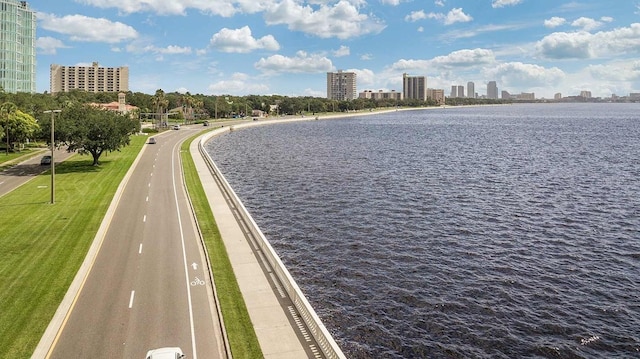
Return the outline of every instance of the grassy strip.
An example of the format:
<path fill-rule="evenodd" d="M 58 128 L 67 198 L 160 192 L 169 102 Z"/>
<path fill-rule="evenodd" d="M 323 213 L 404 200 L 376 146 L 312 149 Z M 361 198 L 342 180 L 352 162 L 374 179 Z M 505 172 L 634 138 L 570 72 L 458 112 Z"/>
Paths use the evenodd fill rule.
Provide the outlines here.
<path fill-rule="evenodd" d="M 84 259 L 118 186 L 144 144 L 147 136 L 133 136 L 130 145 L 120 151 L 104 155 L 100 167 L 94 167 L 90 156 L 75 156 L 56 166 L 56 204 L 50 204 L 49 174 L 40 175 L 16 190 L 0 198 L 0 210 L 2 217 L 0 224 L 0 334 L 0 357 L 13 358 L 29 358 L 33 352 Z"/>
<path fill-rule="evenodd" d="M 187 186 L 196 214 L 197 218 L 209 255 L 218 295 L 232 354 L 234 359 L 253 358 L 262 358 L 263 356 L 234 273 L 219 231 L 189 150 L 190 144 L 199 134 L 184 142 L 181 149 L 183 168 Z"/>

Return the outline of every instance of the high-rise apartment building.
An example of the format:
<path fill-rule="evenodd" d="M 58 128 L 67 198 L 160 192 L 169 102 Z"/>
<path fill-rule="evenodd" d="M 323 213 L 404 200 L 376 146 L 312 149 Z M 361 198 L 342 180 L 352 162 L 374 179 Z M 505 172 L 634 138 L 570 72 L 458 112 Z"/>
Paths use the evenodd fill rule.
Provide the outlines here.
<path fill-rule="evenodd" d="M 467 85 L 467 97 L 470 98 L 474 98 L 476 97 L 475 92 L 475 86 L 474 82 L 468 82 Z"/>
<path fill-rule="evenodd" d="M 67 92 L 74 89 L 83 90 L 89 92 L 127 92 L 129 89 L 129 67 L 108 68 L 99 66 L 98 62 L 93 62 L 92 66 L 63 66 L 54 64 L 50 66 L 50 91 L 52 95 L 59 92 Z"/>
<path fill-rule="evenodd" d="M 463 98 L 465 97 L 464 88 L 464 86 L 460 85 L 458 85 L 457 88 L 457 93 L 458 97 Z"/>
<path fill-rule="evenodd" d="M 403 93 L 404 99 L 416 99 L 422 101 L 427 101 L 427 80 L 425 76 L 410 76 L 405 73 L 403 75 Z"/>
<path fill-rule="evenodd" d="M 327 72 L 327 98 L 335 100 L 352 100 L 357 98 L 356 79 L 356 73 L 352 72 L 344 72 L 341 69 L 337 72 Z"/>
<path fill-rule="evenodd" d="M 496 81 L 490 81 L 487 85 L 487 98 L 490 99 L 498 99 L 498 90 Z"/>
<path fill-rule="evenodd" d="M 456 85 L 452 85 L 451 87 L 450 98 L 457 98 L 458 96 L 457 91 L 458 87 Z"/>
<path fill-rule="evenodd" d="M 427 89 L 427 98 L 433 101 L 437 104 L 439 105 L 443 105 L 445 104 L 445 100 L 444 89 Z"/>
<path fill-rule="evenodd" d="M 12 93 L 22 92 L 31 93 L 36 92 L 36 53 L 35 49 L 36 37 L 36 14 L 29 7 L 26 1 L 10 0 L 0 0 L 0 85 L 5 92 Z"/>

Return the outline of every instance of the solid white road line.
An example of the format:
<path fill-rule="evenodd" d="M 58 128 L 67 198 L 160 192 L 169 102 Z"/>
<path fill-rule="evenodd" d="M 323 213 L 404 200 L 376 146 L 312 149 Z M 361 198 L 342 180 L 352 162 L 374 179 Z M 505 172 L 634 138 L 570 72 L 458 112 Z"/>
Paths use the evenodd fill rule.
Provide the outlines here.
<path fill-rule="evenodd" d="M 182 143 L 177 143 L 172 150 L 172 176 L 174 196 L 176 207 L 177 216 L 181 239 L 182 244 L 183 260 L 185 275 L 185 280 L 187 291 L 188 302 L 190 321 L 190 325 L 192 344 L 192 358 L 197 359 L 196 342 L 193 315 L 193 308 L 191 294 L 191 290 L 189 278 L 188 264 L 187 264 L 185 240 L 183 225 L 181 219 L 178 198 L 176 180 L 176 153 L 179 153 L 176 148 Z"/>
<path fill-rule="evenodd" d="M 132 289 L 129 303 L 129 307 L 130 309 L 132 308 L 135 294 L 135 291 L 133 290 Z"/>

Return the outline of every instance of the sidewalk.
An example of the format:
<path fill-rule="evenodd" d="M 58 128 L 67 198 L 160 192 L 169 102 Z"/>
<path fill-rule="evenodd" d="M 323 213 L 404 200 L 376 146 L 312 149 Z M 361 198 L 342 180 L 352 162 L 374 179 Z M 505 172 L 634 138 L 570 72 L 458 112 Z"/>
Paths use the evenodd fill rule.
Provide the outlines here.
<path fill-rule="evenodd" d="M 292 359 L 306 358 L 308 355 L 286 313 L 279 301 L 279 296 L 272 288 L 265 272 L 263 270 L 236 219 L 198 149 L 199 138 L 192 142 L 190 149 L 196 167 L 229 257 L 262 351 L 265 358 Z"/>

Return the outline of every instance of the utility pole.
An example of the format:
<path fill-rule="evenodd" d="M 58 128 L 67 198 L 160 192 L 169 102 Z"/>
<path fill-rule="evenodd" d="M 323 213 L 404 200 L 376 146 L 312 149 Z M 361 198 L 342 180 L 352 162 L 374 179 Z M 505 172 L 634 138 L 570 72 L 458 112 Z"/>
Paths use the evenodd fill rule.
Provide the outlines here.
<path fill-rule="evenodd" d="M 55 203 L 55 182 L 54 178 L 55 172 L 54 149 L 54 145 L 55 141 L 54 136 L 54 114 L 62 112 L 59 110 L 48 110 L 43 113 L 51 113 L 51 170 L 51 196 L 50 203 L 53 204 Z"/>

